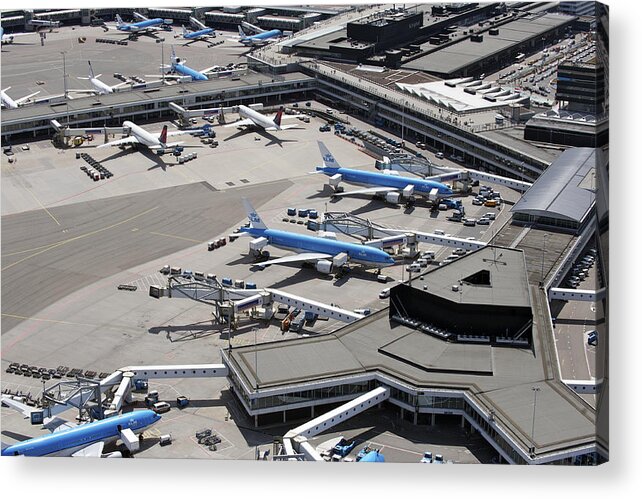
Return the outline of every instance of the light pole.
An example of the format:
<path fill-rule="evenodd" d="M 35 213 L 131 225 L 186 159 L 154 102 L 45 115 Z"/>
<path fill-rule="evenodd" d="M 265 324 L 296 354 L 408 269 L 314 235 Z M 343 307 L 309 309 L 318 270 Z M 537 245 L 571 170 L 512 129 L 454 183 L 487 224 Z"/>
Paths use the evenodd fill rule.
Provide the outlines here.
<path fill-rule="evenodd" d="M 62 51 L 60 52 L 63 58 L 63 77 L 64 91 L 64 95 L 66 106 L 66 114 L 67 126 L 69 126 L 69 118 L 68 95 L 67 83 L 66 62 L 66 51 Z"/>
<path fill-rule="evenodd" d="M 537 394 L 540 390 L 540 388 L 534 386 L 531 388 L 534 394 L 533 409 L 532 423 L 531 434 L 531 440 L 532 444 L 531 449 L 531 456 L 533 456 L 535 447 L 534 442 L 535 419 L 536 412 L 536 408 Z"/>
<path fill-rule="evenodd" d="M 404 98 L 404 100 L 402 108 L 402 122 L 401 137 L 402 147 L 404 147 L 404 140 L 405 120 L 405 110 L 408 103 Z"/>

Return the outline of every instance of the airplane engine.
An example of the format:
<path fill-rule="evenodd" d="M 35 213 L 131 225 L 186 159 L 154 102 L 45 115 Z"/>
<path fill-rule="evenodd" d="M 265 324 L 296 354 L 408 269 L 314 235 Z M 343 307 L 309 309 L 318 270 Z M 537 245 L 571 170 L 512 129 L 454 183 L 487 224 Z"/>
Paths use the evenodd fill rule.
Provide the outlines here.
<path fill-rule="evenodd" d="M 123 457 L 121 452 L 120 451 L 116 451 L 114 452 L 113 452 L 105 454 L 102 455 L 103 458 L 121 458 Z"/>
<path fill-rule="evenodd" d="M 318 272 L 322 273 L 327 274 L 331 273 L 332 269 L 332 262 L 331 262 L 327 260 L 320 260 L 316 263 L 315 267 Z"/>
<path fill-rule="evenodd" d="M 397 204 L 400 202 L 401 198 L 401 193 L 397 192 L 389 192 L 388 194 L 387 192 L 385 197 L 386 201 L 392 204 Z"/>

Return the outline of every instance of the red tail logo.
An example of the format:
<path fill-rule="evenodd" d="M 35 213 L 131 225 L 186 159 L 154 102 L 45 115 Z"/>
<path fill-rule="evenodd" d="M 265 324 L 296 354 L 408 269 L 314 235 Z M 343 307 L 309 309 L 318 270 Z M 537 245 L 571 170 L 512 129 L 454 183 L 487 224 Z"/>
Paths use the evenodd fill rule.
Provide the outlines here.
<path fill-rule="evenodd" d="M 284 109 L 282 106 L 277 113 L 274 119 L 274 122 L 279 128 L 281 124 L 281 117 Z"/>
<path fill-rule="evenodd" d="M 160 135 L 159 140 L 162 144 L 165 144 L 167 141 L 167 125 L 164 125 L 164 126 Z"/>

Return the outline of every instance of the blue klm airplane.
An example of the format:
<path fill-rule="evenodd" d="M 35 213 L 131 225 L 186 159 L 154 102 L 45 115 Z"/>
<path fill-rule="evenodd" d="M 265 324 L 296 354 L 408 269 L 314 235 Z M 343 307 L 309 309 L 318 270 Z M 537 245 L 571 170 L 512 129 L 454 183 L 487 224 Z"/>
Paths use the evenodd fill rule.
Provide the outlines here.
<path fill-rule="evenodd" d="M 188 41 L 183 45 L 185 46 L 198 41 L 203 41 L 207 43 L 211 46 L 209 39 L 217 37 L 213 28 L 208 27 L 193 17 L 190 17 L 190 22 L 194 28 L 199 28 L 195 31 L 189 31 L 183 25 L 183 39 Z"/>
<path fill-rule="evenodd" d="M 54 418 L 45 424 L 53 433 L 33 438 L 11 445 L 2 444 L 1 456 L 60 456 L 83 457 L 119 457 L 119 453 L 103 454 L 104 445 L 121 437 L 122 432 L 129 430 L 135 433 L 139 433 L 160 420 L 161 416 L 151 410 L 140 410 L 80 425 L 70 424 L 59 418 Z M 34 409 L 17 401 L 3 396 L 2 402 L 27 414 Z"/>
<path fill-rule="evenodd" d="M 302 261 L 315 262 L 317 270 L 327 273 L 331 271 L 333 258 L 344 253 L 349 261 L 366 266 L 379 268 L 394 265 L 396 261 L 389 255 L 380 249 L 369 246 L 319 237 L 272 229 L 268 229 L 247 199 L 243 198 L 243 202 L 250 222 L 250 226 L 241 228 L 241 233 L 257 238 L 265 238 L 268 245 L 287 250 L 293 251 L 298 254 L 270 260 L 256 265 L 263 267 L 274 264 L 288 263 Z"/>
<path fill-rule="evenodd" d="M 253 27 L 259 32 L 257 34 L 248 36 L 243 30 L 241 26 L 238 27 L 239 35 L 239 42 L 247 46 L 260 46 L 265 45 L 269 43 L 269 39 L 281 36 L 282 32 L 277 29 L 266 31 L 261 29 L 257 27 Z"/>
<path fill-rule="evenodd" d="M 186 59 L 182 60 L 176 56 L 173 45 L 172 45 L 170 64 L 162 67 L 162 71 L 168 71 L 174 74 L 165 74 L 165 78 L 179 78 L 182 76 L 189 76 L 194 81 L 204 81 L 208 80 L 207 72 L 208 73 L 220 67 L 216 65 L 204 69 L 200 71 L 196 70 L 185 65 Z M 157 75 L 148 75 L 152 77 Z"/>
<path fill-rule="evenodd" d="M 342 168 L 324 144 L 319 140 L 318 144 L 323 160 L 324 166 L 316 168 L 316 172 L 325 174 L 331 178 L 331 185 L 336 188 L 335 196 L 342 196 L 372 194 L 385 195 L 387 200 L 391 202 L 398 202 L 403 198 L 407 198 L 413 195 L 420 195 L 434 200 L 452 196 L 453 192 L 448 186 L 435 180 L 405 177 L 393 174 L 379 173 L 346 168 Z M 337 189 L 339 182 L 344 182 L 349 184 L 365 186 L 367 188 L 346 192 L 341 192 Z"/>
<path fill-rule="evenodd" d="M 164 23 L 164 19 L 158 18 L 149 19 L 142 15 L 134 12 L 134 16 L 141 20 L 134 23 L 125 23 L 118 13 L 116 16 L 116 29 L 126 32 L 135 33 L 141 33 L 155 30 L 155 27 Z"/>

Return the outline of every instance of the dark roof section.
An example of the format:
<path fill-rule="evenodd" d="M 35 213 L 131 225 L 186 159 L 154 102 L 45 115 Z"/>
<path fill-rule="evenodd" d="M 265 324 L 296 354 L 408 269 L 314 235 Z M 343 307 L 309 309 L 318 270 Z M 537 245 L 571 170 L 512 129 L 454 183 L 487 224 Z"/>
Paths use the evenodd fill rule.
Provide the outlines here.
<path fill-rule="evenodd" d="M 517 203 L 512 207 L 511 212 L 567 220 L 580 223 L 590 211 L 595 201 L 595 191 L 597 183 L 595 177 L 596 150 L 592 148 L 572 148 L 564 151 L 544 172 Z"/>
<path fill-rule="evenodd" d="M 523 252 L 519 250 L 502 247 L 487 246 L 462 257 L 449 264 L 437 268 L 423 275 L 423 285 L 427 286 L 427 292 L 450 301 L 471 304 L 522 307 L 530 307 L 530 300 L 526 267 Z"/>

